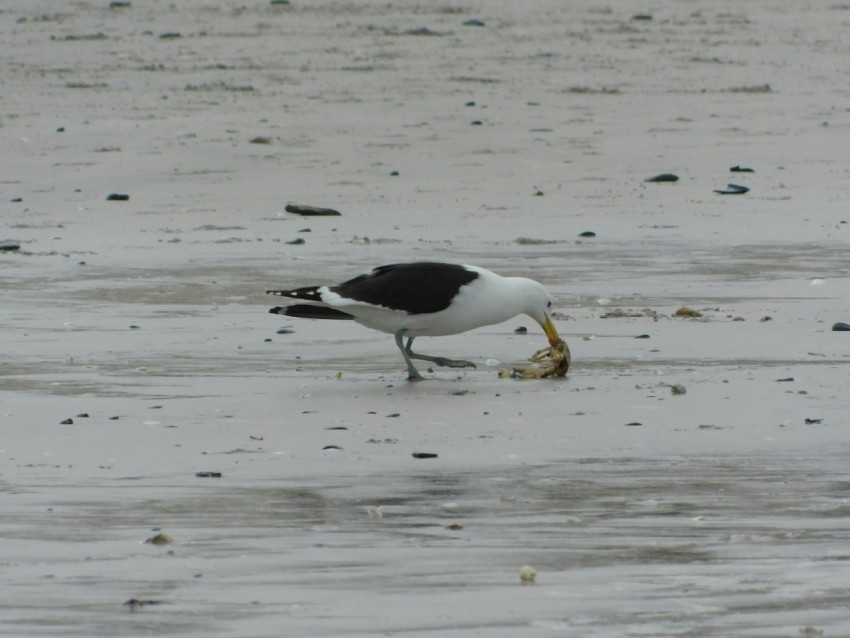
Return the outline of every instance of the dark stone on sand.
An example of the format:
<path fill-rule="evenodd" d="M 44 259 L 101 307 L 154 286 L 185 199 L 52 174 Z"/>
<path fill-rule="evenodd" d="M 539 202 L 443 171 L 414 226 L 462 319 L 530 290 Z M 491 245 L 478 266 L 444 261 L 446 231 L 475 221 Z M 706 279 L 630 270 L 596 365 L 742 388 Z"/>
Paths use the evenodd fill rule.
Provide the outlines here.
<path fill-rule="evenodd" d="M 584 237 L 588 238 L 592 237 L 596 237 L 596 233 L 593 231 L 585 231 L 581 233 L 580 232 L 579 237 Z"/>
<path fill-rule="evenodd" d="M 399 176 L 399 171 L 395 170 L 397 171 L 394 171 L 390 172 L 390 176 Z"/>
<path fill-rule="evenodd" d="M 135 610 L 142 607 L 150 605 L 158 605 L 162 602 L 158 600 L 143 600 L 132 598 L 123 603 L 123 605 Z"/>
<path fill-rule="evenodd" d="M 850 324 L 843 322 L 836 322 L 832 327 L 832 331 L 850 331 Z"/>
<path fill-rule="evenodd" d="M 122 8 L 128 8 L 131 6 L 131 2 L 127 0 L 113 0 L 109 5 L 109 9 Z"/>
<path fill-rule="evenodd" d="M 747 193 L 750 189 L 746 186 L 733 184 L 729 183 L 731 184 L 727 184 L 727 188 L 722 190 L 718 189 L 713 190 L 715 193 L 725 195 L 739 195 Z"/>
<path fill-rule="evenodd" d="M 677 175 L 670 173 L 662 173 L 646 179 L 643 181 L 653 183 L 671 183 L 676 182 L 680 179 Z"/>
<path fill-rule="evenodd" d="M 528 330 L 525 326 L 518 326 L 514 331 L 514 333 L 519 334 L 527 334 Z"/>
<path fill-rule="evenodd" d="M 483 124 L 481 120 L 473 120 L 470 124 L 474 126 L 480 126 Z"/>
<path fill-rule="evenodd" d="M 276 334 L 294 334 L 295 331 L 291 328 L 281 328 L 276 331 Z"/>
<path fill-rule="evenodd" d="M 823 420 L 823 418 L 805 418 L 804 423 L 808 425 L 818 424 L 822 424 Z"/>
<path fill-rule="evenodd" d="M 328 208 L 317 207 L 305 205 L 288 204 L 285 208 L 286 212 L 297 214 L 304 216 L 341 216 L 340 212 L 336 210 Z"/>
<path fill-rule="evenodd" d="M 434 453 L 414 452 L 412 454 L 413 458 L 420 459 L 426 459 L 437 458 L 438 454 Z"/>
<path fill-rule="evenodd" d="M 164 32 L 159 35 L 160 40 L 161 39 L 174 39 L 181 38 L 182 34 L 179 32 Z"/>
<path fill-rule="evenodd" d="M 465 103 L 466 108 L 467 107 L 472 107 L 476 106 L 476 102 L 474 101 L 469 101 Z"/>
<path fill-rule="evenodd" d="M 203 471 L 195 473 L 195 477 L 202 478 L 222 478 L 222 472 L 212 471 Z"/>
<path fill-rule="evenodd" d="M 289 241 L 285 242 L 286 244 L 291 245 L 301 245 L 307 243 L 305 242 L 307 241 L 302 238 L 296 238 L 296 239 Z"/>
<path fill-rule="evenodd" d="M 265 144 L 267 145 L 272 143 L 272 138 L 265 136 L 256 136 L 250 140 L 250 143 L 255 144 Z"/>
<path fill-rule="evenodd" d="M 754 169 L 746 167 L 742 167 L 738 165 L 737 165 L 730 168 L 730 172 L 755 173 Z"/>
<path fill-rule="evenodd" d="M 288 5 L 290 4 L 290 0 L 271 0 L 270 3 L 272 5 Z"/>
<path fill-rule="evenodd" d="M 91 416 L 87 413 L 81 413 L 76 415 L 78 419 L 79 418 L 88 418 Z"/>
<path fill-rule="evenodd" d="M 640 14 L 636 14 L 632 16 L 632 20 L 635 21 L 650 21 L 654 18 L 651 14 L 647 14 L 641 13 Z"/>
<path fill-rule="evenodd" d="M 23 202 L 23 198 L 21 197 L 14 197 L 16 198 L 12 198 L 10 201 L 14 203 L 18 203 Z"/>
<path fill-rule="evenodd" d="M 106 198 L 107 201 L 129 201 L 129 195 L 120 193 L 111 193 Z"/>
<path fill-rule="evenodd" d="M 60 422 L 60 424 L 66 425 L 74 424 L 74 423 L 73 419 L 69 418 L 66 419 Z"/>
<path fill-rule="evenodd" d="M 2 241 L 0 244 L 0 252 L 12 252 L 19 251 L 21 247 L 19 243 L 10 241 Z"/>
<path fill-rule="evenodd" d="M 65 127 L 58 127 L 56 130 L 56 132 L 60 133 L 64 133 L 65 131 Z"/>
<path fill-rule="evenodd" d="M 634 337 L 636 339 L 649 339 L 651 338 L 649 334 L 642 334 Z"/>
<path fill-rule="evenodd" d="M 628 427 L 639 427 L 643 425 L 642 423 L 638 422 L 631 422 L 624 424 Z"/>
<path fill-rule="evenodd" d="M 469 26 L 482 27 L 486 26 L 484 22 L 482 20 L 476 19 L 469 19 L 463 22 L 463 26 Z"/>

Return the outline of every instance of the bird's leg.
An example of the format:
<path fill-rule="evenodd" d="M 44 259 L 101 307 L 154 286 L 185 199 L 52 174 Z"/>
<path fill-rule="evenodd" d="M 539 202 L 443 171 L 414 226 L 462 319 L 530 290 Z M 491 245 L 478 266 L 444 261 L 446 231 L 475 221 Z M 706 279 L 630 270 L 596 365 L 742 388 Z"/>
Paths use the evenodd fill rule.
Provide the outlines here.
<path fill-rule="evenodd" d="M 411 348 L 412 347 L 413 337 L 409 338 L 405 348 L 407 357 L 411 359 L 416 359 L 429 361 L 439 366 L 456 368 L 469 367 L 476 368 L 477 366 L 473 362 L 462 360 L 456 360 L 440 357 L 431 356 L 414 353 Z"/>
<path fill-rule="evenodd" d="M 409 340 L 408 345 L 408 349 L 405 348 L 403 344 L 403 337 L 407 329 L 401 329 L 395 333 L 395 341 L 404 358 L 408 368 L 408 380 L 413 381 L 423 380 L 422 376 L 413 364 L 408 350 L 412 339 Z"/>

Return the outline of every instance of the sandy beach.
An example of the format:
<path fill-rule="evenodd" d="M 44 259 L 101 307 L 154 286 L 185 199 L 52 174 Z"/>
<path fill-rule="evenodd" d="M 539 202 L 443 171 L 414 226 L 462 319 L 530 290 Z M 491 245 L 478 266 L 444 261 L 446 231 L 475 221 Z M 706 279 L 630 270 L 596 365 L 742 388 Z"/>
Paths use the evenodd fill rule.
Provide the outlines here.
<path fill-rule="evenodd" d="M 850 322 L 848 141 L 850 137 L 850 4 L 749 0 L 745 2 L 410 2 L 82 1 L 6 0 L 0 9 L 3 85 L 0 119 L 0 500 L 0 633 L 9 636 L 404 636 L 747 637 L 850 636 L 850 437 L 850 336 L 832 326 Z M 555 322 L 573 353 L 568 377 L 525 382 L 497 376 L 547 343 L 527 316 L 457 336 L 417 340 L 422 351 L 476 361 L 476 370 L 422 369 L 428 380 L 410 384 L 392 337 L 346 322 L 300 321 L 267 313 L 279 301 L 264 290 L 343 281 L 381 264 L 416 260 L 468 263 L 541 281 L 555 296 Z M 305 217 L 285 212 L 286 203 L 335 208 L 340 217 Z M 524 564 L 537 570 L 535 583 L 519 581 Z M 745 194 L 719 194 L 731 184 L 748 188 Z M 676 182 L 644 181 L 669 172 Z"/>

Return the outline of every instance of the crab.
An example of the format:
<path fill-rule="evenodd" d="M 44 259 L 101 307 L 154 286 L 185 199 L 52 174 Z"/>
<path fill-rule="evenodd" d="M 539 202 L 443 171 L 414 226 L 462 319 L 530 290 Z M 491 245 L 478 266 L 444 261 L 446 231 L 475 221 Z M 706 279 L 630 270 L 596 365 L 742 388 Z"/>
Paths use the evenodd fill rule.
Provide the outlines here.
<path fill-rule="evenodd" d="M 570 361 L 570 351 L 564 339 L 559 339 L 556 345 L 537 350 L 529 359 L 534 364 L 547 364 L 543 367 L 532 366 L 523 368 L 513 368 L 513 370 L 504 370 L 499 373 L 499 377 L 508 377 L 522 379 L 539 379 L 553 376 L 564 377 L 569 369 Z"/>

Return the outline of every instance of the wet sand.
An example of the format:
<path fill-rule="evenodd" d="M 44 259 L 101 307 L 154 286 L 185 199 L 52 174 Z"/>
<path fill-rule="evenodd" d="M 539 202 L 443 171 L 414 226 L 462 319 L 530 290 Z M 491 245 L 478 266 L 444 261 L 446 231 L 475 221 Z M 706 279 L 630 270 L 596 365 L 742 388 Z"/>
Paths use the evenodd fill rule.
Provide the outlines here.
<path fill-rule="evenodd" d="M 540 2 L 531 10 L 512 3 L 259 3 L 229 2 L 57 4 L 16 0 L 0 9 L 5 74 L 0 129 L 3 209 L 0 237 L 21 247 L 0 253 L 0 432 L 2 634 L 18 636 L 376 636 L 849 636 L 847 415 L 850 347 L 833 323 L 850 321 L 846 150 L 848 135 L 847 7 L 761 1 L 710 5 Z M 527 317 L 453 337 L 420 340 L 424 352 L 473 359 L 477 370 L 434 369 L 426 382 L 409 384 L 392 337 L 344 323 L 298 322 L 268 314 L 267 289 L 345 279 L 376 265 L 411 259 L 462 261 L 541 280 L 556 296 L 557 325 L 573 351 L 569 377 L 538 382 L 498 379 L 498 369 L 520 363 L 546 340 Z M 287 202 L 337 208 L 341 217 L 305 218 L 283 212 Z M 536 584 L 520 584 L 522 565 L 537 569 Z M 729 183 L 747 185 L 746 195 L 717 195 Z M 175 540 L 167 546 L 144 543 L 160 530 Z M 670 171 L 677 183 L 646 183 L 644 179 Z M 681 306 L 699 310 L 701 318 L 675 317 Z"/>

